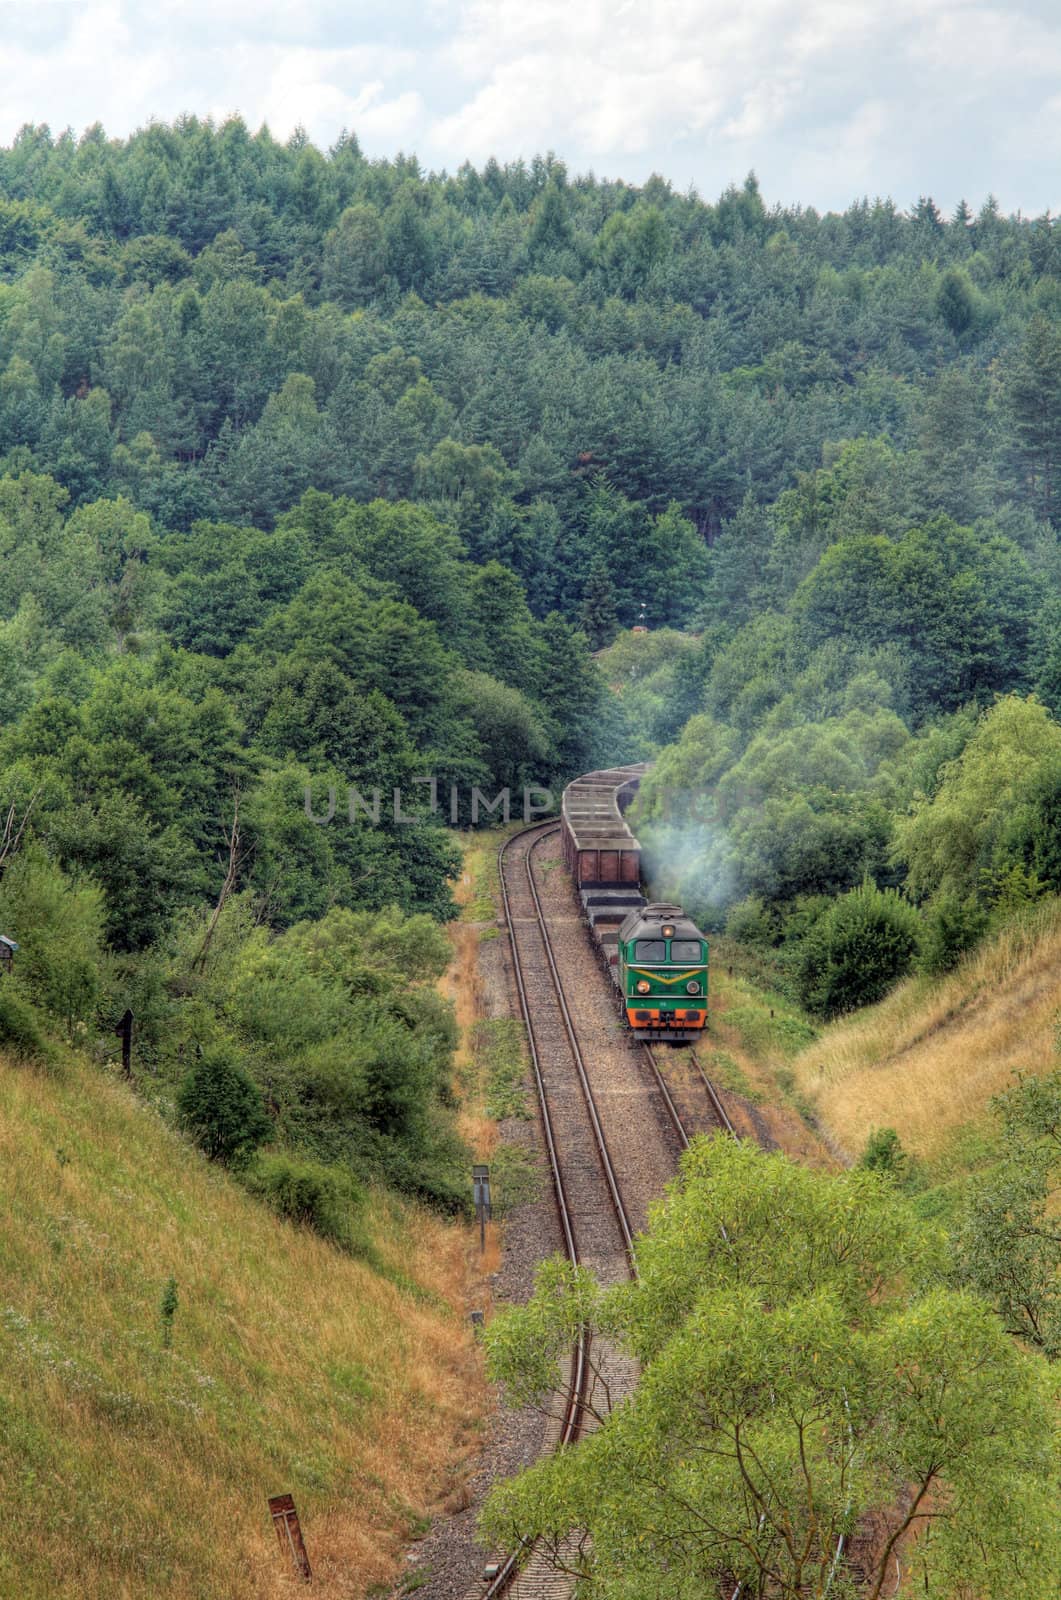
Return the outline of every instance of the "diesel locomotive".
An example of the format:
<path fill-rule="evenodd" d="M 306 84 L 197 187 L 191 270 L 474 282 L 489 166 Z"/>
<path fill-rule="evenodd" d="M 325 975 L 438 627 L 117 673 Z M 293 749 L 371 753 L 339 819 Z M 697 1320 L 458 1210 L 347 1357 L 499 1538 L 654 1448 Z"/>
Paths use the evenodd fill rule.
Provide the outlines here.
<path fill-rule="evenodd" d="M 590 928 L 615 987 L 628 1026 L 647 1041 L 688 1042 L 707 1026 L 709 942 L 678 905 L 647 903 L 640 891 L 640 845 L 623 817 L 646 768 L 636 765 L 593 772 L 574 781 L 564 792 L 561 815 L 563 853 Z"/>

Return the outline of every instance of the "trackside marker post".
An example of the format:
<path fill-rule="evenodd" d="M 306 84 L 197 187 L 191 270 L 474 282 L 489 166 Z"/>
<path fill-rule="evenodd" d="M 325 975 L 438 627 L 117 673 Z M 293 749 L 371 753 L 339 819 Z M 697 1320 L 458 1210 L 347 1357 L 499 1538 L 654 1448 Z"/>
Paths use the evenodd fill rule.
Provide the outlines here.
<path fill-rule="evenodd" d="M 297 1574 L 307 1582 L 313 1577 L 293 1498 L 289 1493 L 268 1499 L 269 1509 L 281 1548 L 289 1554 Z"/>
<path fill-rule="evenodd" d="M 473 1165 L 473 1193 L 475 1207 L 480 1229 L 480 1252 L 485 1253 L 485 1224 L 490 1214 L 491 1202 L 490 1198 L 489 1167 L 484 1165 Z"/>

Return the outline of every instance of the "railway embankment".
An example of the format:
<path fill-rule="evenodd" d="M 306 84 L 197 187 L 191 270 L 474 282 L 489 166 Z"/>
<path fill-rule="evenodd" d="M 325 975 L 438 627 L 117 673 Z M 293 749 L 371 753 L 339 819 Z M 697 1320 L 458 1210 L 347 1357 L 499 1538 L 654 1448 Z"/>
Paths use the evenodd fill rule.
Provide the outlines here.
<path fill-rule="evenodd" d="M 216 1165 L 211 1165 L 126 1086 L 66 1049 L 49 1071 L 0 1056 L 0 1466 L 7 1487 L 0 1595 L 26 1600 L 164 1594 L 172 1600 L 273 1600 L 291 1593 L 292 1573 L 270 1524 L 267 1496 L 290 1491 L 295 1499 L 313 1568 L 315 1595 L 347 1598 L 388 1580 L 410 1535 L 459 1488 L 462 1462 L 477 1445 L 484 1394 L 478 1351 L 465 1317 L 462 1230 L 387 1196 L 369 1196 L 365 1221 L 374 1257 L 360 1260 L 273 1215 Z"/>
<path fill-rule="evenodd" d="M 954 971 L 941 978 L 914 977 L 902 983 L 883 1001 L 829 1025 L 790 1061 L 794 1086 L 845 1155 L 859 1156 L 873 1130 L 890 1126 L 931 1177 L 945 1179 L 976 1163 L 992 1097 L 1011 1087 L 1019 1075 L 1043 1073 L 1055 1063 L 1061 1000 L 1061 900 L 1051 898 L 1027 909 L 964 958 Z"/>

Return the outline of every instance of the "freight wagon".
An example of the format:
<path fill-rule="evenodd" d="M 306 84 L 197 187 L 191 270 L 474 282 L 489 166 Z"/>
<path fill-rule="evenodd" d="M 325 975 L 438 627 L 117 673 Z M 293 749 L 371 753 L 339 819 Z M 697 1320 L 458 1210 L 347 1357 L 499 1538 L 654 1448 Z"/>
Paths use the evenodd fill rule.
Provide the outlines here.
<path fill-rule="evenodd" d="M 708 941 L 678 905 L 647 903 L 640 891 L 641 846 L 623 817 L 647 768 L 643 764 L 596 771 L 574 781 L 564 792 L 561 811 L 562 855 L 578 892 L 587 922 L 616 989 L 626 1024 L 648 1041 L 689 1042 L 707 1023 Z"/>

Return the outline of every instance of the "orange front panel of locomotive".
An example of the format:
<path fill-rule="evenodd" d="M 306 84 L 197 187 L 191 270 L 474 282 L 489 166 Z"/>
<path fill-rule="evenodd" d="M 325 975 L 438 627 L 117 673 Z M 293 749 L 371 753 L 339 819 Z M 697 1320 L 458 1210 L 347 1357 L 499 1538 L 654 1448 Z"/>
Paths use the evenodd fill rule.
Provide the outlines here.
<path fill-rule="evenodd" d="M 706 1010 L 695 1010 L 691 1009 L 680 1011 L 628 1007 L 626 1012 L 628 1023 L 632 1029 L 645 1029 L 672 1026 L 683 1031 L 701 1029 L 706 1025 Z"/>

